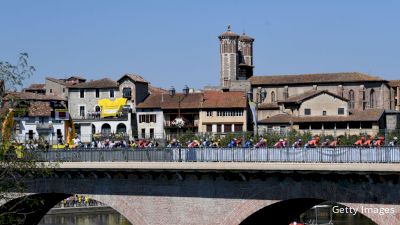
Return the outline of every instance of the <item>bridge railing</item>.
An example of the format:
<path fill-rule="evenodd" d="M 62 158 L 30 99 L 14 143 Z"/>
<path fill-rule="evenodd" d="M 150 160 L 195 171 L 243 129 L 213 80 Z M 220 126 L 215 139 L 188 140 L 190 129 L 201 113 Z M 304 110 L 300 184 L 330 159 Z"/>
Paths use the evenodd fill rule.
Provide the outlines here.
<path fill-rule="evenodd" d="M 157 148 L 135 149 L 124 148 L 118 149 L 87 149 L 36 151 L 33 154 L 36 159 L 40 161 L 90 162 L 127 162 L 131 161 L 146 162 L 176 162 L 180 161 L 187 162 L 273 162 L 322 163 L 400 163 L 400 147 L 363 148 L 343 147 L 338 148 L 282 148 L 278 149 L 274 148 L 180 148 Z"/>

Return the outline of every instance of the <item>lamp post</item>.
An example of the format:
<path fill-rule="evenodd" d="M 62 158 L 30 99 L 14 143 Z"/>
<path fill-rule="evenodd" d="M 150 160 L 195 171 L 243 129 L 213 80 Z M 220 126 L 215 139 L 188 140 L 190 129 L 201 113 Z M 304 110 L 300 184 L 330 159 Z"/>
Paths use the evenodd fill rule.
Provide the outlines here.
<path fill-rule="evenodd" d="M 256 115 L 254 116 L 255 120 L 258 120 L 257 112 L 258 110 L 258 105 L 264 101 L 266 97 L 267 93 L 268 92 L 264 89 L 260 89 L 262 90 L 260 91 L 257 90 L 257 94 L 255 99 L 253 99 L 253 93 L 250 89 L 247 93 L 247 97 L 249 102 L 254 102 L 255 104 L 255 113 Z M 258 137 L 258 121 L 254 121 L 255 127 L 255 137 Z"/>
<path fill-rule="evenodd" d="M 184 95 L 177 96 L 178 98 L 178 115 L 175 119 L 176 122 L 178 122 L 178 120 L 181 120 L 181 123 L 177 123 L 178 131 L 178 135 L 180 135 L 180 131 L 181 129 L 184 125 L 184 120 L 181 118 L 180 113 L 181 103 L 184 99 L 189 93 L 189 89 L 187 85 L 185 85 L 185 87 L 183 89 L 183 93 Z M 169 95 L 172 97 L 174 97 L 176 93 L 176 91 L 174 87 L 172 86 L 169 91 Z M 182 162 L 181 151 L 181 145 L 179 145 L 179 162 Z"/>

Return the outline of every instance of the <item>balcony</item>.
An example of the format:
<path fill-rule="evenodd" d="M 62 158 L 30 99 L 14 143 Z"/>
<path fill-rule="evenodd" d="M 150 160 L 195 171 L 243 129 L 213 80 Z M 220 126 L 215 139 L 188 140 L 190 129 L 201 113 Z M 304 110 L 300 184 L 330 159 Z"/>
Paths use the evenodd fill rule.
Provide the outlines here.
<path fill-rule="evenodd" d="M 127 121 L 128 119 L 128 112 L 122 113 L 124 112 L 119 112 L 117 116 L 113 117 L 109 117 L 101 118 L 99 112 L 89 112 L 84 116 L 74 118 L 75 121 L 80 122 L 85 122 L 104 121 Z"/>
<path fill-rule="evenodd" d="M 199 123 L 199 121 L 197 120 L 193 121 L 185 121 L 185 126 L 183 127 L 198 127 Z M 177 127 L 172 124 L 173 121 L 164 121 L 164 126 L 167 127 Z"/>
<path fill-rule="evenodd" d="M 36 129 L 39 130 L 49 130 L 53 129 L 53 124 L 51 123 L 40 123 L 36 124 Z"/>

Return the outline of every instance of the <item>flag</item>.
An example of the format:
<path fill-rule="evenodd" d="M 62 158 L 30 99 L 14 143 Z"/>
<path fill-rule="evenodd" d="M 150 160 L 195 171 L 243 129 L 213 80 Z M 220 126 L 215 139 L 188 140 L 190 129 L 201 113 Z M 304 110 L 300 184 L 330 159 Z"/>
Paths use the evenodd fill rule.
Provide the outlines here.
<path fill-rule="evenodd" d="M 257 126 L 257 114 L 256 107 L 256 103 L 250 100 L 249 99 L 249 103 L 250 109 L 252 113 L 253 117 L 253 121 L 255 125 L 256 128 Z"/>

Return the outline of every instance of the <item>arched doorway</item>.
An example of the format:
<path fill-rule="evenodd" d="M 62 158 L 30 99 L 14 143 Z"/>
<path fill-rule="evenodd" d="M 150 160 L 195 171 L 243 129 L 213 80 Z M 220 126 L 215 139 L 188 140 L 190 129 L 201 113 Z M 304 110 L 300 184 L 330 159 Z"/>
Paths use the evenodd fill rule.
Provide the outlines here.
<path fill-rule="evenodd" d="M 91 125 L 92 133 L 92 134 L 96 134 L 96 128 L 94 124 Z"/>
<path fill-rule="evenodd" d="M 126 134 L 127 130 L 126 132 L 126 125 L 122 123 L 120 123 L 117 125 L 116 132 L 117 133 L 121 133 Z"/>
<path fill-rule="evenodd" d="M 101 132 L 102 134 L 106 134 L 107 135 L 111 133 L 111 126 L 107 123 L 106 123 L 102 125 L 101 128 Z"/>

